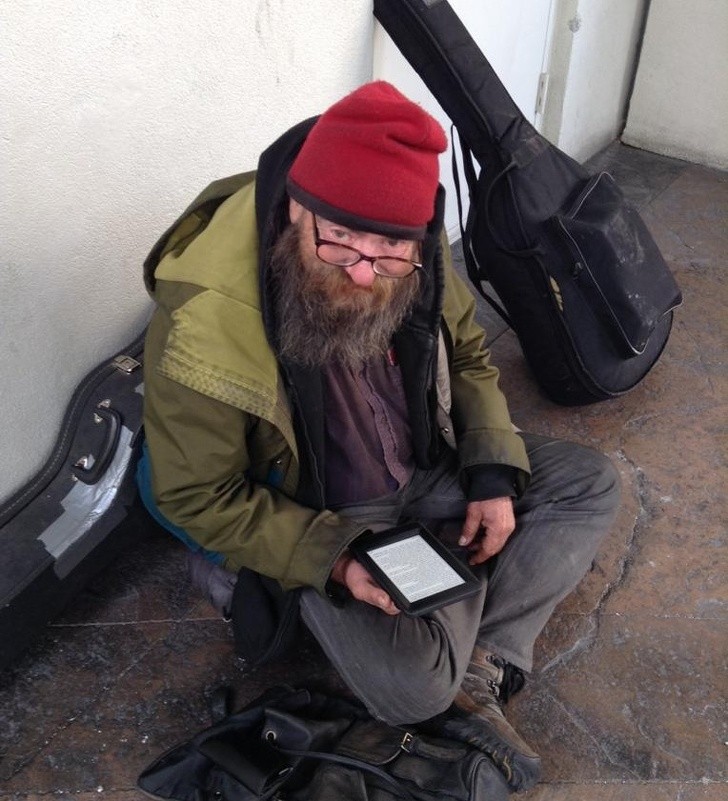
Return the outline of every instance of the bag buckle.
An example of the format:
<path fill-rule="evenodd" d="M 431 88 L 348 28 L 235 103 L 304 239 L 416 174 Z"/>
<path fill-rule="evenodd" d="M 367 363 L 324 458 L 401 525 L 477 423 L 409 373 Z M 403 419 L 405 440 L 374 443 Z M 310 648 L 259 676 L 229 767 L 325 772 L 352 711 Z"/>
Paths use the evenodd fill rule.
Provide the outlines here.
<path fill-rule="evenodd" d="M 410 747 L 414 740 L 414 736 L 409 732 L 405 732 L 400 745 L 400 749 L 410 754 Z"/>

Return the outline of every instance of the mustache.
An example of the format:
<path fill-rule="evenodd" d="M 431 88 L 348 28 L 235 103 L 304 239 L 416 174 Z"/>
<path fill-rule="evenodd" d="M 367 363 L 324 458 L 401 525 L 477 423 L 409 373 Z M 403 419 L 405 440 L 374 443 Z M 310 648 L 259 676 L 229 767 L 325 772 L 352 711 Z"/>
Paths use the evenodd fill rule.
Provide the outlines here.
<path fill-rule="evenodd" d="M 303 258 L 302 253 L 303 232 L 292 223 L 282 233 L 272 250 L 268 264 L 271 276 L 277 322 L 276 347 L 279 356 L 299 365 L 314 367 L 336 362 L 351 369 L 358 369 L 368 360 L 385 353 L 390 344 L 392 336 L 410 312 L 419 295 L 420 278 L 418 272 L 400 280 L 376 276 L 370 288 L 355 285 L 342 268 L 326 264 L 315 258 Z"/>

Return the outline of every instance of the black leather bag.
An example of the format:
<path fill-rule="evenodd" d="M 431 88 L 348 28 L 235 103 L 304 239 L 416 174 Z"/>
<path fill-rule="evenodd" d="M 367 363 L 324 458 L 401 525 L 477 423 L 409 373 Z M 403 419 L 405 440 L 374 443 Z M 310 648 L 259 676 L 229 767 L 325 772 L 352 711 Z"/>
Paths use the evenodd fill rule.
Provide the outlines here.
<path fill-rule="evenodd" d="M 393 801 L 400 798 L 415 801 L 502 801 L 508 797 L 507 783 L 487 756 L 476 748 L 454 740 L 420 734 L 415 728 L 392 727 L 371 718 L 361 705 L 347 700 L 305 690 L 277 686 L 241 710 L 159 757 L 139 776 L 138 787 L 153 798 L 181 801 L 268 801 Z"/>

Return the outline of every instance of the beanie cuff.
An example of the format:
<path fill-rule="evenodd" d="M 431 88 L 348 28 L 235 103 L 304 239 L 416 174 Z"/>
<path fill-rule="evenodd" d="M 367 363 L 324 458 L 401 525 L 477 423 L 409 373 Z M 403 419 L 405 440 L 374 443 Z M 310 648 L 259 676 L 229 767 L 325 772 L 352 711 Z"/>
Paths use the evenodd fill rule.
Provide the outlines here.
<path fill-rule="evenodd" d="M 325 219 L 339 224 L 356 231 L 385 235 L 401 239 L 422 240 L 427 232 L 427 225 L 417 226 L 408 226 L 364 217 L 331 205 L 301 188 L 289 175 L 287 178 L 286 185 L 289 196 L 313 213 L 321 216 Z"/>

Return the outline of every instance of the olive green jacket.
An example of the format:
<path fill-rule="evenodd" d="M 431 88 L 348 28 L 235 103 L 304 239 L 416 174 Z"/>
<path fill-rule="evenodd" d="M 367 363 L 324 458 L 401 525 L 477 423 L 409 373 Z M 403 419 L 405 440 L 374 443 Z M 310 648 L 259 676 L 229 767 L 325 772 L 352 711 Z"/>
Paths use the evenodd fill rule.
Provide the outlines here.
<path fill-rule="evenodd" d="M 157 306 L 148 330 L 145 355 L 145 433 L 150 456 L 153 494 L 162 514 L 209 550 L 223 553 L 228 569 L 246 567 L 278 579 L 285 589 L 309 585 L 323 592 L 335 560 L 366 527 L 300 498 L 305 445 L 294 423 L 292 396 L 304 408 L 308 401 L 291 392 L 268 338 L 261 300 L 255 177 L 252 173 L 242 179 L 243 186 L 220 205 L 204 226 L 194 213 L 180 223 L 167 242 L 158 266 L 148 265 L 148 282 Z M 514 432 L 498 383 L 498 369 L 488 365 L 483 332 L 473 321 L 475 300 L 451 267 L 447 247 L 434 260 L 443 287 L 440 332 L 426 392 L 438 402 L 432 423 L 439 428 L 438 447 L 456 446 L 462 469 L 495 464 L 513 466 L 518 495 L 525 488 L 529 468 L 522 441 Z"/>

